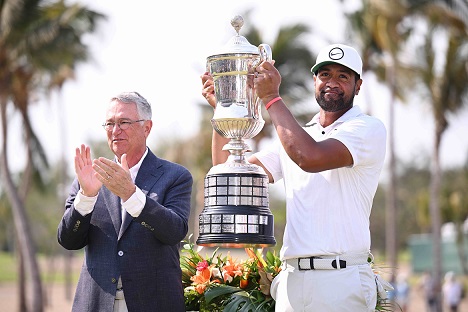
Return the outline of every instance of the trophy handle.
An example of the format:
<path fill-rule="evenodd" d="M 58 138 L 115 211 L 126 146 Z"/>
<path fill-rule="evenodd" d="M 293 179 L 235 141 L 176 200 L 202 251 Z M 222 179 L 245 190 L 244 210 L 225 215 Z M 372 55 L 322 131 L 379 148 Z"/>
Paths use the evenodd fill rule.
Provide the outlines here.
<path fill-rule="evenodd" d="M 252 69 L 254 72 L 256 68 L 261 62 L 266 61 L 271 61 L 272 59 L 272 52 L 271 47 L 267 44 L 261 44 L 258 46 L 259 56 L 259 57 L 254 60 L 252 65 Z"/>
<path fill-rule="evenodd" d="M 258 48 L 260 53 L 260 60 L 263 61 L 271 61 L 272 59 L 272 52 L 271 47 L 267 44 L 260 44 Z"/>

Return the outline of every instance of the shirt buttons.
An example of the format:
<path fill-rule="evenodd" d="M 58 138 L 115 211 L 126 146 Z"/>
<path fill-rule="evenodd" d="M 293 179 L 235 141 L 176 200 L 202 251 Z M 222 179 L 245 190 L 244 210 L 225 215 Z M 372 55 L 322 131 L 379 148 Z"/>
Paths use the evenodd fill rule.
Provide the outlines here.
<path fill-rule="evenodd" d="M 118 255 L 121 256 L 125 255 L 124 254 L 124 252 L 122 251 L 118 251 Z"/>
<path fill-rule="evenodd" d="M 117 281 L 117 279 L 116 278 L 112 278 L 111 281 L 114 285 Z"/>

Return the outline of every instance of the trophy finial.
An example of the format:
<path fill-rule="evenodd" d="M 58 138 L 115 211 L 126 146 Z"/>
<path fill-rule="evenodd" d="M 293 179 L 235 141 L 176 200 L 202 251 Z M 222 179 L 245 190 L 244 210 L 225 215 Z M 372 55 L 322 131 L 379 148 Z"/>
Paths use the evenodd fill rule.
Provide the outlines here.
<path fill-rule="evenodd" d="M 244 23 L 244 20 L 242 16 L 238 15 L 235 16 L 235 17 L 231 19 L 231 25 L 233 26 L 237 33 L 238 34 Z"/>

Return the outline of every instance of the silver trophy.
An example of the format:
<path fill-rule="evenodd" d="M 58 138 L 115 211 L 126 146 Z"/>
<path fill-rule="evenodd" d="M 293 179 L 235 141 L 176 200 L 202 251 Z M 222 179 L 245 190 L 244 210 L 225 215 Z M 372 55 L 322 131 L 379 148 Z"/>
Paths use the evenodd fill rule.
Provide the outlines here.
<path fill-rule="evenodd" d="M 213 128 L 221 135 L 231 140 L 222 149 L 229 150 L 230 154 L 226 162 L 212 167 L 205 178 L 204 208 L 199 217 L 199 236 L 197 240 L 197 245 L 241 248 L 246 247 L 263 247 L 275 245 L 273 217 L 269 209 L 268 178 L 262 167 L 250 163 L 246 160 L 245 153 L 252 150 L 244 140 L 254 138 L 262 129 L 265 124 L 261 114 L 261 101 L 257 96 L 253 81 L 255 67 L 265 60 L 271 60 L 272 56 L 270 46 L 264 43 L 257 47 L 250 44 L 247 39 L 238 33 L 245 22 L 241 16 L 236 16 L 231 20 L 231 24 L 237 32 L 218 54 L 207 57 L 207 69 L 213 77 L 215 94 L 217 102 L 215 113 L 211 121 Z"/>

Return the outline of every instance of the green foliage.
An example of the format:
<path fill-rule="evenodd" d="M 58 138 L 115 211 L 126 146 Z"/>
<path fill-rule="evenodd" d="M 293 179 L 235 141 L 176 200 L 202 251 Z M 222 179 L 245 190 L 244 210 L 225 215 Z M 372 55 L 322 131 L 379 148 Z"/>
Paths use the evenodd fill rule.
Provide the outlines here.
<path fill-rule="evenodd" d="M 218 254 L 218 249 L 214 250 L 210 257 L 205 258 L 196 251 L 194 244 L 186 240 L 182 249 L 181 264 L 186 310 L 209 311 L 274 311 L 274 301 L 270 295 L 270 284 L 274 277 L 279 273 L 281 262 L 276 254 L 269 251 L 263 256 L 260 250 L 255 251 L 249 248 L 245 249 L 249 259 L 240 262 L 231 258 L 229 254 L 225 256 Z"/>
<path fill-rule="evenodd" d="M 41 274 L 42 280 L 47 283 L 64 283 L 66 279 L 63 271 L 56 269 L 60 267 L 58 262 L 63 261 L 63 257 L 58 257 L 54 258 L 42 254 L 38 256 L 38 261 L 42 269 Z M 0 252 L 0 283 L 9 283 L 17 281 L 18 271 L 17 265 L 18 259 L 16 255 L 10 252 Z M 73 270 L 72 275 L 73 283 L 77 283 L 79 275 L 79 270 Z M 81 256 L 82 256 L 82 253 L 77 253 Z"/>
<path fill-rule="evenodd" d="M 11 250 L 12 241 L 13 237 L 13 225 L 10 205 L 4 193 L 0 193 L 0 251 L 6 251 Z"/>
<path fill-rule="evenodd" d="M 16 266 L 15 259 L 12 255 L 11 253 L 1 252 L 0 253 L 0 282 L 2 283 L 7 282 L 11 282 L 15 281 L 17 276 L 16 271 Z"/>
<path fill-rule="evenodd" d="M 466 192 L 468 183 L 468 166 L 448 170 L 443 174 L 443 181 L 441 193 L 441 200 L 442 216 L 444 221 L 452 221 L 460 224 L 468 218 L 468 192 Z"/>
<path fill-rule="evenodd" d="M 233 294 L 223 310 L 225 312 L 234 312 L 239 311 L 248 312 L 252 312 L 256 311 L 261 312 L 267 312 L 275 310 L 275 302 L 271 297 L 266 300 L 262 295 L 258 293 L 254 293 L 250 294 L 245 291 L 241 291 Z"/>
<path fill-rule="evenodd" d="M 427 233 L 431 231 L 431 218 L 429 210 L 429 185 L 430 177 L 429 164 L 415 161 L 405 163 L 401 162 L 398 165 L 396 200 L 398 209 L 398 236 L 397 238 L 398 250 L 404 250 L 407 246 L 408 237 L 412 234 L 416 234 Z M 468 194 L 466 191 L 468 188 L 468 166 L 449 169 L 443 172 L 441 197 L 442 217 L 443 222 L 460 222 L 468 217 Z M 385 228 L 386 224 L 385 213 L 385 202 L 387 194 L 385 192 L 385 184 L 381 183 L 374 198 L 371 221 L 372 249 L 383 252 L 385 249 Z"/>

